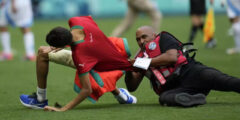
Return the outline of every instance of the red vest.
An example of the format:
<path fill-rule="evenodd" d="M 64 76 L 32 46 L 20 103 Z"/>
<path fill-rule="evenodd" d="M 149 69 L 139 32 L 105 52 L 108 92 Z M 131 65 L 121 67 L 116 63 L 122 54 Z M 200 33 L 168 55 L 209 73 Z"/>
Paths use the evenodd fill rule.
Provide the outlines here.
<path fill-rule="evenodd" d="M 183 54 L 181 50 L 178 50 L 178 58 L 177 62 L 173 65 L 169 66 L 161 66 L 160 69 L 158 69 L 162 74 L 165 78 L 171 75 L 172 75 L 173 72 L 179 67 L 184 64 L 187 64 L 187 60 L 185 56 Z M 160 40 L 160 35 L 158 35 L 153 41 L 147 44 L 146 44 L 145 48 L 146 46 L 146 53 L 148 54 L 149 58 L 153 58 L 162 54 L 161 51 L 159 44 Z M 179 42 L 180 47 L 182 43 Z"/>
<path fill-rule="evenodd" d="M 151 80 L 151 81 L 153 88 L 154 91 L 159 95 L 164 91 L 162 86 L 166 83 L 166 78 L 173 74 L 177 68 L 181 66 L 182 65 L 187 64 L 187 60 L 185 56 L 183 54 L 181 50 L 178 50 L 178 54 L 179 53 L 177 62 L 173 65 L 169 66 L 162 66 L 158 68 L 153 68 L 151 67 L 150 69 L 156 78 L 157 79 Z M 160 39 L 160 35 L 158 35 L 153 41 L 147 44 L 146 45 L 146 54 L 147 54 L 149 58 L 153 58 L 157 56 L 161 55 L 161 52 L 162 53 L 159 45 Z M 143 57 L 144 55 L 145 54 L 141 51 L 135 56 L 138 57 Z M 179 41 L 178 40 L 180 47 L 182 43 Z"/>

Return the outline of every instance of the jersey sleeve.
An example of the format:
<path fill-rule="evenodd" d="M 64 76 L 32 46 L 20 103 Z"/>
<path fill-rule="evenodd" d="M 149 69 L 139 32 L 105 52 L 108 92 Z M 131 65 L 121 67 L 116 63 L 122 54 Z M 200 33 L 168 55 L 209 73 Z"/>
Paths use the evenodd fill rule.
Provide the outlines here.
<path fill-rule="evenodd" d="M 165 53 L 167 50 L 172 49 L 177 49 L 177 51 L 180 47 L 177 39 L 170 34 L 166 32 L 162 32 L 161 35 L 159 45 L 162 53 Z"/>
<path fill-rule="evenodd" d="M 83 29 L 83 26 L 81 24 L 81 19 L 78 17 L 73 17 L 69 19 L 68 23 L 70 28 L 72 29 L 73 27 L 77 27 L 77 26 L 81 29 Z"/>
<path fill-rule="evenodd" d="M 72 29 L 74 26 L 74 28 L 78 28 L 83 29 L 85 25 L 83 25 L 88 23 L 86 22 L 88 22 L 96 26 L 98 25 L 94 22 L 94 21 L 91 16 L 83 16 L 79 17 L 73 17 L 69 19 L 68 23 L 70 28 Z"/>

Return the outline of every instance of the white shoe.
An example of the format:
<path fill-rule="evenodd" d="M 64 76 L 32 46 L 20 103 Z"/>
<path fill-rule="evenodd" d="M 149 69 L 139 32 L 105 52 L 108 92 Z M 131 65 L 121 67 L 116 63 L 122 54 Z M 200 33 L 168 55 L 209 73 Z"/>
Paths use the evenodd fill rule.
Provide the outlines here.
<path fill-rule="evenodd" d="M 137 102 L 137 98 L 129 93 L 128 90 L 127 90 L 123 88 L 119 88 L 119 91 L 125 95 L 127 96 L 127 100 L 122 99 L 124 98 L 116 97 L 116 98 L 120 104 L 136 104 Z"/>
<path fill-rule="evenodd" d="M 230 48 L 226 50 L 226 53 L 229 55 L 231 55 L 240 53 L 240 49 L 236 48 Z"/>

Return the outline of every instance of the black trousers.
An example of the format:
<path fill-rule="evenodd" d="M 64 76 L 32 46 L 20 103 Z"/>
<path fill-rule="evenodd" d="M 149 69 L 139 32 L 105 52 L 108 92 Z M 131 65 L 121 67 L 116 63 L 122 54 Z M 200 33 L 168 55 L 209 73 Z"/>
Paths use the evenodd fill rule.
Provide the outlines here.
<path fill-rule="evenodd" d="M 240 93 L 240 79 L 223 73 L 220 71 L 210 67 L 205 66 L 198 62 L 192 61 L 187 65 L 183 66 L 181 72 L 180 76 L 174 79 L 175 82 L 179 82 L 174 87 L 170 88 L 162 93 L 160 96 L 161 101 L 167 104 L 170 104 L 175 105 L 175 96 L 180 93 L 187 93 L 191 95 L 193 95 L 201 93 L 207 96 L 210 91 L 210 90 L 225 91 L 232 91 Z"/>

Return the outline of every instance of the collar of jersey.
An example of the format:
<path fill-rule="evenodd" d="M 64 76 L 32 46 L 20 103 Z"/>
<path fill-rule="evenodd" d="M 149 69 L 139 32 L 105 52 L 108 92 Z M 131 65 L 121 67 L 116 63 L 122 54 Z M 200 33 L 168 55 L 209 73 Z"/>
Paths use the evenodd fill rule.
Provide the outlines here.
<path fill-rule="evenodd" d="M 83 29 L 83 27 L 81 26 L 77 25 L 72 27 L 71 26 L 71 31 L 74 29 Z"/>
<path fill-rule="evenodd" d="M 74 42 L 73 41 L 73 45 L 76 45 L 81 43 L 85 41 L 83 40 L 79 40 Z"/>

